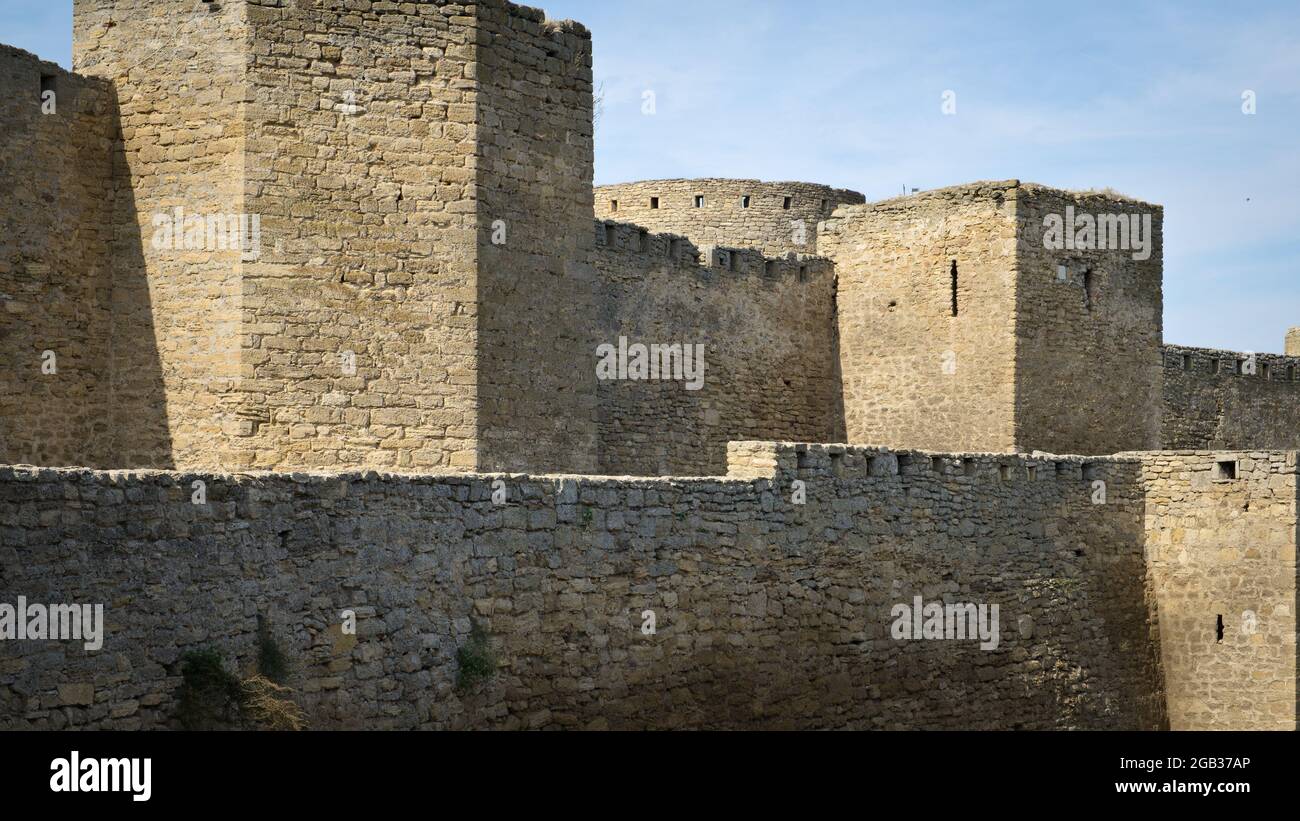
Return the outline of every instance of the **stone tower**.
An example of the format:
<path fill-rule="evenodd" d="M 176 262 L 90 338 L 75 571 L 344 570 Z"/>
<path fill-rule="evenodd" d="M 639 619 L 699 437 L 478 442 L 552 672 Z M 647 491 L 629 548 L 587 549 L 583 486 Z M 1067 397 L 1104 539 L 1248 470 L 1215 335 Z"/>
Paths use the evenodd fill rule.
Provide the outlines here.
<path fill-rule="evenodd" d="M 594 391 L 583 308 L 586 248 L 591 245 L 592 102 L 589 34 L 577 24 L 548 22 L 540 11 L 493 0 L 468 5 L 299 2 L 156 3 L 148 0 L 76 0 L 75 69 L 111 83 L 121 110 L 121 197 L 115 202 L 120 251 L 115 258 L 133 289 L 114 298 L 125 308 L 122 345 L 157 343 L 167 417 L 166 453 L 137 453 L 127 463 L 234 468 L 374 467 L 406 471 L 445 469 L 591 470 L 595 465 Z M 238 225 L 243 242 L 222 228 Z M 512 357 L 523 349 L 546 356 Z"/>
<path fill-rule="evenodd" d="M 848 439 L 853 442 L 959 451 L 1032 452 L 1099 454 L 1156 447 L 1159 437 L 1161 353 L 1161 208 L 1107 194 L 1077 194 L 1009 181 L 970 184 L 861 206 L 842 206 L 823 227 L 817 251 L 834 260 L 837 268 L 841 364 Z M 1048 234 L 1055 221 L 1073 219 L 1078 230 Z"/>

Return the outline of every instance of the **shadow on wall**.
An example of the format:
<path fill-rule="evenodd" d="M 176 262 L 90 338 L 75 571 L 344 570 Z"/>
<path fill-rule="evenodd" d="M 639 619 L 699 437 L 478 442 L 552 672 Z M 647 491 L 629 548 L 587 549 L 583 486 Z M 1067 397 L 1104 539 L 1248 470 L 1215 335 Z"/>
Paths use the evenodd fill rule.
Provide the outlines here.
<path fill-rule="evenodd" d="M 113 467 L 171 469 L 175 467 L 168 418 L 166 393 L 144 253 L 144 243 L 151 240 L 141 235 L 139 215 L 119 127 L 115 130 L 113 150 L 113 222 L 117 231 L 112 243 L 112 284 L 110 295 L 111 340 L 109 361 L 111 365 L 109 400 L 111 417 L 109 454 Z M 113 110 L 117 112 L 117 101 L 114 95 Z"/>
<path fill-rule="evenodd" d="M 162 378 L 133 199 L 121 153 L 117 100 L 109 83 L 68 73 L 17 49 L 0 50 L 0 227 L 6 238 L 0 256 L 0 462 L 107 468 L 135 466 L 170 468 L 172 464 Z"/>

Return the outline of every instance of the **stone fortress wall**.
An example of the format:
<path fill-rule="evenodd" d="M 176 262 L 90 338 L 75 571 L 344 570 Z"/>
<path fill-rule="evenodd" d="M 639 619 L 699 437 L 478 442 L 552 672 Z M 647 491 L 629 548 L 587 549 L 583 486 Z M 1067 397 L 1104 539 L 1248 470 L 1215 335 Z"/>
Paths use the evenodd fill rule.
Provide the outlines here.
<path fill-rule="evenodd" d="M 770 255 L 815 253 L 818 227 L 838 206 L 865 202 L 860 193 L 810 183 L 728 179 L 674 179 L 597 186 L 595 190 L 595 211 L 597 218 L 632 222 L 654 231 L 684 234 L 703 248 L 717 245 L 756 249 Z"/>
<path fill-rule="evenodd" d="M 1287 355 L 1241 352 L 1171 345 L 1163 346 L 1163 401 L 1161 447 L 1168 449 L 1189 448 L 1210 449 L 1252 447 L 1267 449 L 1296 449 L 1300 431 L 1300 354 L 1293 331 L 1287 339 Z"/>
<path fill-rule="evenodd" d="M 1153 453 L 1100 458 L 908 452 L 838 446 L 732 443 L 727 477 L 691 479 L 346 473 L 222 475 L 0 468 L 0 533 L 7 586 L 34 601 L 106 602 L 104 649 L 88 654 L 77 643 L 16 643 L 0 665 L 0 726 L 15 728 L 156 728 L 173 724 L 180 655 L 189 649 L 218 646 L 242 669 L 253 666 L 260 618 L 290 657 L 293 684 L 315 727 L 418 728 L 1105 728 L 1294 728 L 1296 455 Z M 1000 644 L 984 651 L 977 640 L 898 640 L 894 606 L 923 602 L 999 604 Z M 456 655 L 475 623 L 487 634 L 498 665 L 492 680 L 456 689 Z M 1212 472 L 1228 458 L 1237 465 L 1236 480 L 1215 480 Z M 342 632 L 345 609 L 359 616 L 357 634 Z M 191 501 L 194 480 L 207 482 L 206 504 Z M 497 480 L 507 489 L 500 505 L 491 497 Z M 656 630 L 642 631 L 652 610 Z"/>
<path fill-rule="evenodd" d="M 583 27 L 501 0 L 465 4 L 251 0 L 169 5 L 133 0 L 76 0 L 73 75 L 13 49 L 1 49 L 0 203 L 12 243 L 0 250 L 0 462 L 78 466 L 74 469 L 0 467 L 0 598 L 107 604 L 107 649 L 5 642 L 0 668 L 0 713 L 10 727 L 158 727 L 171 723 L 182 652 L 217 645 L 246 668 L 260 616 L 292 652 L 296 687 L 316 726 L 484 727 L 1295 728 L 1295 665 L 1296 406 L 1282 358 L 1261 355 L 1270 377 L 1195 376 L 1201 351 L 1161 345 L 1161 209 L 1113 195 L 1059 191 L 1020 181 L 980 182 L 867 205 L 860 194 L 808 184 L 684 179 L 592 188 L 591 38 Z M 1002 647 L 990 653 L 964 642 L 901 642 L 889 636 L 889 609 L 913 597 L 1002 604 Z M 1068 209 L 1152 216 L 1152 254 L 1046 248 L 1042 217 Z M 599 345 L 704 345 L 704 384 L 598 378 Z M 259 250 L 157 241 L 158 216 L 258 216 Z M 491 682 L 456 692 L 456 653 L 476 622 L 486 628 L 500 660 Z M 39 114 L 39 92 L 59 88 L 60 115 Z M 358 637 L 339 631 L 342 609 L 361 615 Z M 661 630 L 641 633 L 643 611 L 659 614 Z M 58 373 L 40 373 L 43 351 L 56 351 Z M 591 474 L 668 474 L 701 478 L 613 478 Z M 207 483 L 207 503 L 191 502 L 193 481 Z M 1189 350 L 1194 370 L 1169 373 Z"/>
<path fill-rule="evenodd" d="M 725 473 L 728 442 L 791 437 L 809 441 L 843 440 L 835 327 L 834 268 L 828 259 L 809 256 L 765 257 L 757 251 L 714 246 L 706 256 L 689 239 L 673 234 L 656 234 L 635 226 L 603 220 L 597 223 L 591 264 L 598 276 L 596 319 L 599 344 L 617 347 L 644 344 L 686 346 L 703 353 L 701 377 L 693 386 L 687 377 L 656 380 L 601 379 L 597 391 L 599 418 L 599 472 L 608 475 L 720 475 Z"/>
<path fill-rule="evenodd" d="M 110 84 L 73 74 L 21 50 L 0 45 L 0 224 L 5 234 L 0 246 L 0 383 L 0 461 L 40 464 L 112 464 L 116 426 L 108 397 L 114 394 L 116 366 L 133 366 L 149 373 L 149 362 L 125 362 L 112 355 L 112 224 L 115 100 Z M 41 112 L 46 92 L 52 113 Z"/>

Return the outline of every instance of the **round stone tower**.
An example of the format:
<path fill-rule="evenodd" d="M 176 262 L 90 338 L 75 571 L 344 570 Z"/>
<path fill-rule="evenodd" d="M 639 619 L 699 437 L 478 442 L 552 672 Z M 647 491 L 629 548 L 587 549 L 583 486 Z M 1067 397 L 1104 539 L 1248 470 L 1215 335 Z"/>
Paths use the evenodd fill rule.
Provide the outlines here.
<path fill-rule="evenodd" d="M 792 253 L 815 254 L 818 225 L 841 204 L 863 204 L 864 197 L 856 192 L 808 183 L 728 179 L 680 179 L 637 182 L 596 187 L 595 192 L 596 218 L 637 224 L 653 231 L 681 234 L 699 246 L 721 246 L 758 249 L 771 256 Z"/>

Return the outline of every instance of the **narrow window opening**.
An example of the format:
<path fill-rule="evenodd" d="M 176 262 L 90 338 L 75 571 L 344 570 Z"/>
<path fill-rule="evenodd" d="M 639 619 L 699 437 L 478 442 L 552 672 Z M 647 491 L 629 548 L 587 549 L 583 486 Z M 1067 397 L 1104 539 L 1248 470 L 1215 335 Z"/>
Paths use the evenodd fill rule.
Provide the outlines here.
<path fill-rule="evenodd" d="M 617 238 L 616 229 L 615 225 L 607 222 L 604 227 L 605 241 L 605 245 L 611 248 L 615 247 Z"/>
<path fill-rule="evenodd" d="M 1185 371 L 1192 371 L 1192 357 L 1189 355 L 1182 355 L 1182 369 Z"/>
<path fill-rule="evenodd" d="M 1261 363 L 1260 373 L 1261 377 L 1265 380 L 1271 380 L 1271 365 L 1268 363 Z"/>
<path fill-rule="evenodd" d="M 874 469 L 878 458 L 874 456 L 864 456 L 864 467 L 865 475 L 870 476 L 874 475 L 875 471 Z"/>
<path fill-rule="evenodd" d="M 776 276 L 777 270 L 777 263 L 773 260 L 769 260 L 765 262 L 764 269 L 765 276 L 772 277 Z"/>
<path fill-rule="evenodd" d="M 1211 374 L 1218 375 L 1221 371 L 1221 364 L 1220 360 L 1216 358 L 1211 360 L 1209 365 Z"/>
<path fill-rule="evenodd" d="M 783 210 L 789 210 L 792 205 L 792 199 L 789 195 L 783 198 Z"/>
<path fill-rule="evenodd" d="M 797 451 L 797 470 L 806 470 L 811 466 L 810 462 L 809 453 L 806 451 Z"/>
<path fill-rule="evenodd" d="M 648 253 L 650 250 L 650 237 L 649 232 L 645 230 L 641 230 L 638 235 L 639 239 L 638 243 L 640 252 L 643 253 Z"/>
<path fill-rule="evenodd" d="M 1084 304 L 1085 310 L 1092 311 L 1094 300 L 1094 287 L 1093 274 L 1091 270 L 1087 268 L 1083 275 Z"/>
<path fill-rule="evenodd" d="M 1293 364 L 1287 367 L 1286 375 L 1287 373 L 1287 381 L 1295 381 L 1296 368 Z"/>
<path fill-rule="evenodd" d="M 808 279 L 808 265 L 801 265 L 799 269 L 799 273 L 798 277 L 800 282 L 806 282 Z"/>
<path fill-rule="evenodd" d="M 1038 475 L 1037 466 L 1029 466 L 1027 469 L 1028 480 L 1032 482 L 1037 480 Z"/>
<path fill-rule="evenodd" d="M 660 206 L 659 203 L 660 202 L 658 197 L 650 197 L 650 208 L 653 210 L 658 210 Z"/>
<path fill-rule="evenodd" d="M 619 203 L 617 199 L 610 201 L 610 208 L 611 212 L 617 212 Z"/>
<path fill-rule="evenodd" d="M 672 259 L 676 260 L 680 257 L 681 251 L 681 241 L 675 238 L 669 241 L 668 247 L 669 255 Z"/>
<path fill-rule="evenodd" d="M 950 289 L 951 315 L 956 318 L 959 314 L 958 289 L 958 270 L 956 261 L 952 260 L 950 275 Z"/>
<path fill-rule="evenodd" d="M 1216 643 L 1222 643 L 1224 636 L 1224 622 L 1222 613 L 1216 616 Z"/>
<path fill-rule="evenodd" d="M 828 201 L 825 199 L 821 199 L 820 206 L 821 210 L 825 211 L 827 209 Z"/>
<path fill-rule="evenodd" d="M 746 209 L 750 207 L 750 195 L 745 195 L 741 197 L 741 207 Z"/>
<path fill-rule="evenodd" d="M 1240 359 L 1236 359 L 1234 363 L 1234 373 L 1237 375 L 1244 375 L 1244 360 Z"/>
<path fill-rule="evenodd" d="M 844 453 L 831 453 L 830 458 L 832 475 L 837 478 L 842 478 L 844 475 Z"/>
<path fill-rule="evenodd" d="M 704 195 L 696 195 L 694 199 L 694 208 L 703 208 L 705 203 L 705 199 Z"/>
<path fill-rule="evenodd" d="M 1013 477 L 1013 471 L 1011 466 L 1007 465 L 999 465 L 999 471 L 1000 477 L 1002 481 L 1011 481 Z"/>

